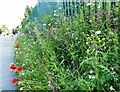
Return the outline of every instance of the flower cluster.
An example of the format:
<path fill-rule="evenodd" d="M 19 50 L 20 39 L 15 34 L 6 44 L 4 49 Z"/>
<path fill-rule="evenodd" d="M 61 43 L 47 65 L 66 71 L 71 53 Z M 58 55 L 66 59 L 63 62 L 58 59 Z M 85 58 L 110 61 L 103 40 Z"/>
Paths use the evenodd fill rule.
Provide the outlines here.
<path fill-rule="evenodd" d="M 13 62 L 10 64 L 10 69 L 13 71 L 21 72 L 22 70 L 22 66 L 16 67 Z M 18 79 L 16 78 L 15 77 L 12 81 L 12 83 L 14 83 L 18 82 Z"/>
<path fill-rule="evenodd" d="M 13 62 L 11 63 L 10 64 L 10 69 L 13 71 L 17 72 L 21 72 L 23 68 L 21 67 L 23 66 L 18 66 L 17 68 Z M 12 83 L 14 83 L 18 82 L 18 79 L 16 78 L 15 77 L 12 81 Z M 17 49 L 21 47 L 18 45 L 16 45 L 15 48 L 17 48 Z"/>

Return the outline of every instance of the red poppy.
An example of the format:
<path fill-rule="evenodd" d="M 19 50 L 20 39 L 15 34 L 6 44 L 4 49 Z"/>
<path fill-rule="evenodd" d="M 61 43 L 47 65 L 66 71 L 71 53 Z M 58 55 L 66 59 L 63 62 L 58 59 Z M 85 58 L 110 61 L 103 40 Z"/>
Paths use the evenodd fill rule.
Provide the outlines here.
<path fill-rule="evenodd" d="M 10 67 L 10 69 L 15 70 L 16 68 L 14 64 L 11 64 Z"/>
<path fill-rule="evenodd" d="M 22 70 L 22 66 L 19 66 L 17 69 L 17 71 L 21 72 Z"/>
<path fill-rule="evenodd" d="M 21 47 L 18 45 L 16 45 L 17 50 L 19 48 Z"/>
<path fill-rule="evenodd" d="M 15 77 L 12 81 L 12 83 L 14 83 L 18 82 L 18 79 L 16 78 Z"/>

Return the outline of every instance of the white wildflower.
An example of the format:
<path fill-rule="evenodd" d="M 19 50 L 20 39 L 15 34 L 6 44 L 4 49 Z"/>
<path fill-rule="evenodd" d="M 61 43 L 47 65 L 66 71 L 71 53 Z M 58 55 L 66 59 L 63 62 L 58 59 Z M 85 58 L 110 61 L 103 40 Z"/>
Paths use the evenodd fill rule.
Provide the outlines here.
<path fill-rule="evenodd" d="M 48 26 L 51 26 L 51 23 L 49 23 Z"/>
<path fill-rule="evenodd" d="M 54 14 L 54 16 L 57 16 L 57 14 Z"/>
<path fill-rule="evenodd" d="M 88 42 L 86 42 L 86 45 L 88 45 Z"/>
<path fill-rule="evenodd" d="M 69 30 L 69 28 L 65 29 L 68 30 Z"/>
<path fill-rule="evenodd" d="M 92 79 L 95 79 L 95 76 L 93 74 Z"/>
<path fill-rule="evenodd" d="M 86 6 L 89 6 L 93 3 L 90 2 L 86 4 L 88 5 Z"/>
<path fill-rule="evenodd" d="M 91 74 L 95 71 L 92 70 L 90 70 L 90 74 Z"/>
<path fill-rule="evenodd" d="M 22 64 L 22 66 L 25 66 L 25 64 Z"/>
<path fill-rule="evenodd" d="M 101 34 L 101 31 L 99 30 L 94 33 L 96 34 Z"/>
<path fill-rule="evenodd" d="M 110 35 L 114 35 L 114 33 L 110 31 L 109 33 Z"/>
<path fill-rule="evenodd" d="M 102 6 L 99 4 L 98 7 L 99 8 Z"/>
<path fill-rule="evenodd" d="M 54 13 L 56 13 L 56 10 L 54 10 Z"/>
<path fill-rule="evenodd" d="M 89 22 L 92 22 L 92 20 L 89 20 Z"/>
<path fill-rule="evenodd" d="M 20 90 L 23 90 L 23 87 L 21 87 Z"/>
<path fill-rule="evenodd" d="M 93 76 L 89 75 L 89 79 L 92 79 L 92 77 Z"/>
<path fill-rule="evenodd" d="M 43 26 L 46 26 L 46 24 L 43 24 Z"/>
<path fill-rule="evenodd" d="M 35 44 L 35 42 L 32 43 Z"/>
<path fill-rule="evenodd" d="M 20 83 L 22 82 L 18 82 L 18 85 L 22 84 Z"/>
<path fill-rule="evenodd" d="M 116 90 L 112 87 L 114 86 L 110 86 L 110 90 L 113 91 L 114 91 Z"/>
<path fill-rule="evenodd" d="M 25 75 L 25 73 L 20 74 L 23 75 Z"/>
<path fill-rule="evenodd" d="M 63 8 L 61 7 L 59 7 L 59 10 Z"/>

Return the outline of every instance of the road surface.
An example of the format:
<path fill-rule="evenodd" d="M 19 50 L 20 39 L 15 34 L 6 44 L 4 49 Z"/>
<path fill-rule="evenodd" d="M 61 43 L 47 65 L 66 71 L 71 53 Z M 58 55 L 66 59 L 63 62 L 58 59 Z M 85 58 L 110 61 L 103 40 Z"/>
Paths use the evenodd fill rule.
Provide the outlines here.
<path fill-rule="evenodd" d="M 0 36 L 0 91 L 1 92 L 1 90 L 16 90 L 16 85 L 11 82 L 12 79 L 16 78 L 15 74 L 12 72 L 11 73 L 10 67 L 9 67 L 11 62 L 14 61 L 15 61 L 14 58 L 14 44 L 16 37 L 15 35 L 11 36 L 13 35 L 10 35 L 6 36 Z"/>

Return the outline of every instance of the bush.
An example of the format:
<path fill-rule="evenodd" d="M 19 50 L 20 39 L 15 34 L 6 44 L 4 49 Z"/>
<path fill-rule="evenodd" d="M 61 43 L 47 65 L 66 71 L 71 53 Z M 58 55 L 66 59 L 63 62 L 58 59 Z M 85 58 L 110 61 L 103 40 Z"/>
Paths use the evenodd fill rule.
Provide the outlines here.
<path fill-rule="evenodd" d="M 118 37 L 118 31 L 117 27 L 112 28 L 108 25 L 106 23 L 106 29 L 105 26 L 104 26 L 106 22 L 100 21 L 101 20 L 95 22 L 92 18 L 91 20 L 92 24 L 86 22 L 83 18 L 78 15 L 77 14 L 75 18 L 74 16 L 74 21 L 69 22 L 65 19 L 60 20 L 50 16 L 44 20 L 44 24 L 46 24 L 43 28 L 39 28 L 38 25 L 31 28 L 34 30 L 32 30 L 33 34 L 24 32 L 25 29 L 22 29 L 23 33 L 17 38 L 16 45 L 20 45 L 20 48 L 15 50 L 16 60 L 18 65 L 22 65 L 23 67 L 23 71 L 18 75 L 19 81 L 18 85 L 17 86 L 19 90 L 22 86 L 24 90 L 37 90 L 35 89 L 44 90 L 51 90 L 49 89 L 56 90 L 88 90 L 93 91 L 91 90 L 97 91 L 101 90 L 107 91 L 112 89 L 116 90 L 120 90 L 119 83 L 120 73 L 119 71 L 120 67 L 118 48 L 119 44 Z M 51 26 L 47 25 L 49 24 L 48 22 L 52 19 L 55 21 L 51 21 Z"/>

